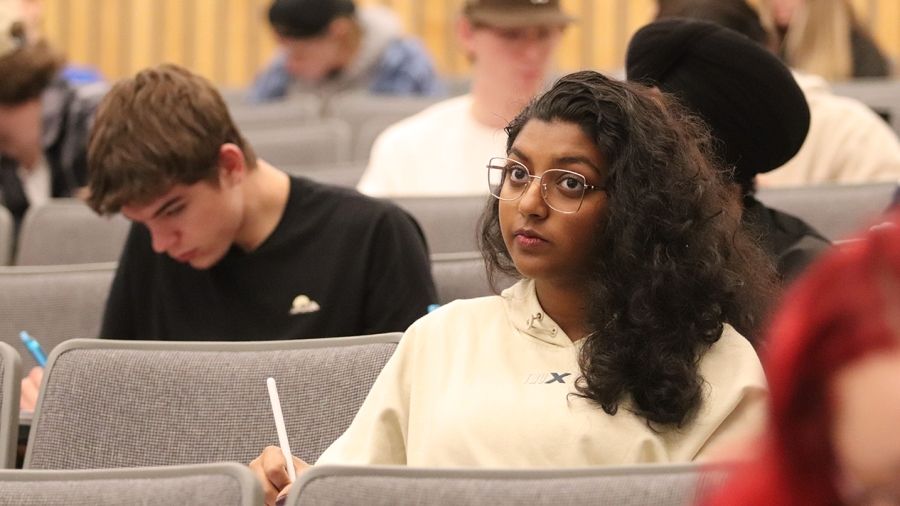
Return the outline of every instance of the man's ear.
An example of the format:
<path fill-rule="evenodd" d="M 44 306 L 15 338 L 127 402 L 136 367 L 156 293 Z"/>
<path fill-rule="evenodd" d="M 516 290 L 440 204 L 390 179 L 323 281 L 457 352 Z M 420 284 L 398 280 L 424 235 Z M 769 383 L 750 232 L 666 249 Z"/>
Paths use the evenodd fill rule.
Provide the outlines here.
<path fill-rule="evenodd" d="M 352 32 L 355 21 L 349 17 L 345 16 L 339 16 L 331 21 L 328 26 L 327 31 L 328 35 L 334 38 L 342 39 Z"/>
<path fill-rule="evenodd" d="M 248 169 L 243 151 L 236 144 L 230 143 L 224 143 L 219 149 L 218 163 L 220 183 L 230 186 L 242 183 L 247 174 Z"/>
<path fill-rule="evenodd" d="M 466 55 L 467 58 L 472 59 L 474 50 L 472 41 L 475 29 L 475 27 L 469 19 L 461 16 L 457 19 L 455 29 L 456 27 L 456 35 L 461 47 Z"/>

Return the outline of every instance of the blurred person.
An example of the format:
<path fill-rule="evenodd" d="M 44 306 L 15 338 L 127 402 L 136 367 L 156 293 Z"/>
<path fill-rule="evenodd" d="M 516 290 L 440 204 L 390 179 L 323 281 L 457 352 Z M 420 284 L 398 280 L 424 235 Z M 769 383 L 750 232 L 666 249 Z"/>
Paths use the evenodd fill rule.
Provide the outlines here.
<path fill-rule="evenodd" d="M 758 175 L 759 186 L 797 186 L 822 183 L 853 184 L 876 182 L 894 182 L 900 179 L 900 142 L 891 127 L 867 106 L 855 99 L 833 94 L 826 81 L 821 77 L 792 69 L 793 76 L 803 91 L 810 109 L 810 125 L 806 140 L 798 153 L 779 168 Z M 774 38 L 764 27 L 757 12 L 744 0 L 657 0 L 658 8 L 657 19 L 679 17 L 706 20 L 739 32 L 774 52 L 777 48 Z"/>
<path fill-rule="evenodd" d="M 507 149 L 487 163 L 483 179 L 491 195 L 481 222 L 481 249 L 491 271 L 522 278 L 498 296 L 455 301 L 421 318 L 407 330 L 348 429 L 319 457 L 317 464 L 503 468 L 577 467 L 716 460 L 724 449 L 757 434 L 764 419 L 765 380 L 756 353 L 744 335 L 754 335 L 773 291 L 773 272 L 769 260 L 742 228 L 732 193 L 720 181 L 708 137 L 697 120 L 647 88 L 586 71 L 565 76 L 508 124 Z M 270 446 L 250 465 L 265 488 L 267 505 L 286 493 L 288 481 L 280 448 Z M 301 471 L 308 465 L 294 458 Z"/>
<path fill-rule="evenodd" d="M 0 0 L 0 75 L 4 76 L 0 83 L 0 203 L 9 209 L 18 225 L 29 206 L 42 204 L 51 198 L 76 196 L 87 182 L 86 147 L 92 115 L 106 88 L 102 85 L 76 87 L 62 77 L 63 57 L 44 40 L 28 40 L 18 0 Z"/>
<path fill-rule="evenodd" d="M 359 192 L 380 197 L 417 196 L 485 195 L 484 164 L 487 159 L 504 150 L 506 138 L 503 128 L 547 83 L 554 54 L 564 30 L 573 19 L 561 9 L 559 0 L 536 2 L 529 0 L 467 0 L 456 26 L 459 43 L 471 62 L 472 84 L 470 93 L 438 103 L 387 128 L 374 142 L 367 167 L 358 185 Z"/>
<path fill-rule="evenodd" d="M 795 155 L 805 140 L 810 120 L 810 112 L 803 94 L 789 71 L 779 59 L 759 45 L 731 30 L 705 21 L 673 18 L 654 22 L 636 32 L 629 44 L 626 60 L 628 79 L 650 85 L 673 95 L 708 124 L 719 156 L 724 163 L 724 176 L 741 202 L 743 224 L 756 236 L 775 262 L 783 279 L 791 280 L 831 243 L 802 219 L 765 206 L 755 198 L 755 179 L 758 174 L 774 170 Z"/>
<path fill-rule="evenodd" d="M 431 57 L 419 41 L 403 34 L 399 22 L 392 12 L 382 7 L 357 8 L 353 0 L 274 0 L 268 11 L 268 20 L 277 37 L 280 49 L 278 54 L 265 70 L 258 76 L 249 93 L 249 100 L 258 102 L 281 99 L 295 92 L 313 93 L 325 98 L 338 92 L 363 91 L 378 94 L 405 95 L 436 95 L 443 92 L 443 87 L 435 71 Z"/>
<path fill-rule="evenodd" d="M 759 0 L 763 20 L 774 28 L 775 38 L 779 53 L 790 66 L 806 73 L 821 76 L 830 81 L 864 77 L 885 77 L 891 74 L 890 65 L 871 35 L 859 22 L 852 6 L 848 0 Z"/>
<path fill-rule="evenodd" d="M 822 258 L 790 289 L 768 333 L 765 363 L 771 391 L 771 415 L 759 460 L 738 469 L 720 492 L 707 503 L 721 506 L 766 505 L 778 506 L 891 505 L 900 503 L 900 440 L 897 429 L 900 418 L 900 308 L 900 230 L 895 213 L 892 226 L 875 227 L 857 241 L 843 246 Z"/>

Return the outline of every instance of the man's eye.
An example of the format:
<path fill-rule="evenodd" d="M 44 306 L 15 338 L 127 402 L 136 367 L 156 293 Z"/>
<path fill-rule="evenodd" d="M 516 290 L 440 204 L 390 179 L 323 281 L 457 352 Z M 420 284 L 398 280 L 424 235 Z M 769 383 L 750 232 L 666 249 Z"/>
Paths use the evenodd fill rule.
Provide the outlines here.
<path fill-rule="evenodd" d="M 175 216 L 179 214 L 184 210 L 185 206 L 184 205 L 180 205 L 167 210 L 164 214 L 168 217 Z"/>

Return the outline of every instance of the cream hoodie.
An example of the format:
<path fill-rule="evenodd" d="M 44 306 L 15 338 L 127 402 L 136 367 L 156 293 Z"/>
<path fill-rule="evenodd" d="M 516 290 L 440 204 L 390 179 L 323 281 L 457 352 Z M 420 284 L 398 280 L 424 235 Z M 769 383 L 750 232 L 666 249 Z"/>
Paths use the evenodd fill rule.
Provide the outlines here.
<path fill-rule="evenodd" d="M 416 321 L 404 335 L 396 351 L 383 370 L 348 430 L 321 456 L 317 463 L 353 465 L 388 464 L 433 467 L 482 467 L 515 468 L 566 467 L 693 461 L 759 431 L 764 420 L 766 388 L 762 368 L 751 345 L 728 325 L 721 338 L 702 358 L 699 369 L 707 384 L 703 405 L 694 421 L 679 431 L 656 433 L 623 405 L 613 417 L 586 399 L 569 395 L 579 374 L 577 360 L 578 348 L 540 308 L 532 281 L 525 280 L 504 291 L 501 296 L 455 301 Z"/>

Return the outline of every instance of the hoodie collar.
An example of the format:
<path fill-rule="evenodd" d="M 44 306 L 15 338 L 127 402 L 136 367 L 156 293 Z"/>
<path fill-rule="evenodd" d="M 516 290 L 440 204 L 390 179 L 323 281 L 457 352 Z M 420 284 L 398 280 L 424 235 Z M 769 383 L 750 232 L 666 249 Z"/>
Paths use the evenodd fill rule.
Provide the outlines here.
<path fill-rule="evenodd" d="M 517 330 L 531 337 L 555 346 L 565 347 L 574 346 L 572 341 L 549 315 L 544 311 L 539 302 L 536 294 L 534 281 L 530 279 L 522 279 L 512 286 L 504 290 L 501 295 L 504 300 L 511 323 Z"/>

